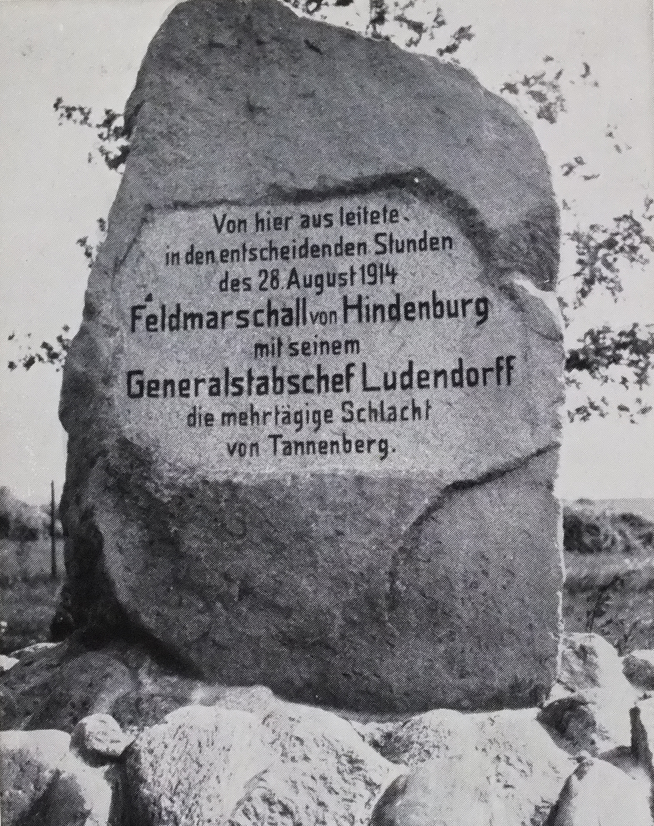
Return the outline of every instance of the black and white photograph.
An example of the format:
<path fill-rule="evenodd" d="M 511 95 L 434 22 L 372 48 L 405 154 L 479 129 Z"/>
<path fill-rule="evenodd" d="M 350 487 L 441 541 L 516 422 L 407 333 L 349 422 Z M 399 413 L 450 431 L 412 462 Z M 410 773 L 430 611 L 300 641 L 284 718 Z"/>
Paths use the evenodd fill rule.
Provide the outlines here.
<path fill-rule="evenodd" d="M 654 26 L 651 0 L 492 0 L 18 0 L 0 0 L 0 813 L 4 826 L 654 826 Z"/>

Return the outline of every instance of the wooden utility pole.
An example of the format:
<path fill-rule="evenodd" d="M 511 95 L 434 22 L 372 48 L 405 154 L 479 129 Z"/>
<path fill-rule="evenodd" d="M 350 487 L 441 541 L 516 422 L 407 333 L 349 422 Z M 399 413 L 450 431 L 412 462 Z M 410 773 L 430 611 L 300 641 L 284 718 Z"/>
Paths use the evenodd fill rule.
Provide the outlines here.
<path fill-rule="evenodd" d="M 57 576 L 56 538 L 56 532 L 55 527 L 56 523 L 55 496 L 55 485 L 54 480 L 51 483 L 51 503 L 50 526 L 51 548 L 51 578 L 56 580 Z"/>

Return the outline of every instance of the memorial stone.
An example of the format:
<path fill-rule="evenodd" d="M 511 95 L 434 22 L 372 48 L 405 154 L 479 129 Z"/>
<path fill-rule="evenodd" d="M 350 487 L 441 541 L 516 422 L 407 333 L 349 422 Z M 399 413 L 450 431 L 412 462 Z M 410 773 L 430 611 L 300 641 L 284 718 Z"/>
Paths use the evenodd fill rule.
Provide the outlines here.
<path fill-rule="evenodd" d="M 175 7 L 148 50 L 125 114 L 132 145 L 105 242 L 92 269 L 83 322 L 67 361 L 60 414 L 70 438 L 63 516 L 68 535 L 66 605 L 77 625 L 107 635 L 124 633 L 166 651 L 181 665 L 230 684 L 263 683 L 287 698 L 365 711 L 417 711 L 434 707 L 485 708 L 534 704 L 549 691 L 556 669 L 561 578 L 558 505 L 552 492 L 557 466 L 563 342 L 553 292 L 558 261 L 558 222 L 546 163 L 531 132 L 512 109 L 459 68 L 297 16 L 277 0 L 193 0 Z"/>

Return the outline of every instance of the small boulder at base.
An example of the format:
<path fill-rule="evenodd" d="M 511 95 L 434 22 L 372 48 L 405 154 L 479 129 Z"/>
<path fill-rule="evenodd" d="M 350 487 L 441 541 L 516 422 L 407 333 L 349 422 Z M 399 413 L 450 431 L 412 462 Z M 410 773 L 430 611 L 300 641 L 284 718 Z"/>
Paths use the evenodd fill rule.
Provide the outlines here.
<path fill-rule="evenodd" d="M 69 749 L 70 738 L 68 734 L 54 730 L 39 731 L 4 731 L 0 737 L 2 764 L 1 780 L 2 792 L 2 826 L 102 826 L 123 826 L 125 809 L 122 794 L 121 776 L 114 766 L 93 766 L 88 764 Z"/>
<path fill-rule="evenodd" d="M 624 678 L 622 662 L 616 649 L 600 635 L 595 633 L 567 633 L 562 637 L 561 664 L 558 676 L 558 682 L 570 691 L 578 693 L 599 690 L 616 691 L 628 686 Z"/>
<path fill-rule="evenodd" d="M 623 670 L 626 677 L 634 684 L 645 689 L 654 689 L 654 650 L 638 650 L 630 653 L 623 658 Z"/>
<path fill-rule="evenodd" d="M 581 757 L 579 767 L 566 782 L 556 806 L 547 821 L 545 826 L 627 826 L 652 826 L 649 803 L 649 785 L 631 777 L 623 771 L 607 762 Z"/>
<path fill-rule="evenodd" d="M 584 633 L 570 633 L 563 636 L 561 666 L 557 682 L 548 701 L 544 704 L 539 716 L 540 720 L 563 736 L 573 750 L 587 750 L 594 756 L 618 747 L 629 747 L 631 740 L 629 717 L 630 710 L 638 695 L 638 691 L 624 675 L 621 659 L 616 649 L 598 634 Z"/>
<path fill-rule="evenodd" d="M 603 704 L 587 698 L 582 694 L 570 694 L 547 702 L 540 711 L 538 717 L 539 721 L 563 737 L 568 747 L 575 753 L 586 750 L 592 757 L 618 746 L 614 738 L 616 734 L 624 747 L 627 729 L 627 719 L 624 714 L 626 705 L 618 702 L 618 715 L 610 714 L 612 719 L 607 730 L 606 722 L 607 714 Z M 615 705 L 615 701 L 610 699 L 611 706 Z"/>
<path fill-rule="evenodd" d="M 372 822 L 376 826 L 468 826 L 474 825 L 513 826 L 543 822 L 544 817 L 558 798 L 563 784 L 575 765 L 574 760 L 556 744 L 536 719 L 536 710 L 505 711 L 488 714 L 468 714 L 438 710 L 415 717 L 398 727 L 396 732 L 387 737 L 382 752 L 394 762 L 402 761 L 412 768 L 411 773 L 391 784 L 376 806 Z"/>
<path fill-rule="evenodd" d="M 105 758 L 114 759 L 119 758 L 134 738 L 124 733 L 116 720 L 110 714 L 95 714 L 84 718 L 76 725 L 71 734 L 71 749 L 80 755 L 82 759 L 101 760 Z"/>

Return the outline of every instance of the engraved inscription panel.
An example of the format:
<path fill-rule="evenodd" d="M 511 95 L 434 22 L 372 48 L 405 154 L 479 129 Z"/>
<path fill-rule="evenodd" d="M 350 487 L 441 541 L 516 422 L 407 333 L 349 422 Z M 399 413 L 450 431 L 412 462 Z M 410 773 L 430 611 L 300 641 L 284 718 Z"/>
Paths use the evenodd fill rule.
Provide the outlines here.
<path fill-rule="evenodd" d="M 400 471 L 454 472 L 468 456 L 494 455 L 528 435 L 530 374 L 538 370 L 538 356 L 528 345 L 519 313 L 511 301 L 482 278 L 482 264 L 467 238 L 447 214 L 410 196 L 378 193 L 306 203 L 250 206 L 225 205 L 151 212 L 118 275 L 120 334 L 120 369 L 114 397 L 127 431 L 137 439 L 157 446 L 170 460 L 198 467 L 210 474 L 362 471 L 381 474 Z"/>

